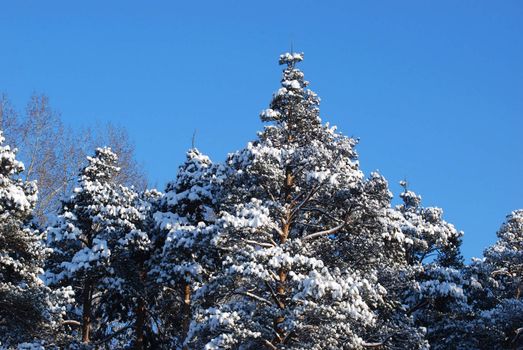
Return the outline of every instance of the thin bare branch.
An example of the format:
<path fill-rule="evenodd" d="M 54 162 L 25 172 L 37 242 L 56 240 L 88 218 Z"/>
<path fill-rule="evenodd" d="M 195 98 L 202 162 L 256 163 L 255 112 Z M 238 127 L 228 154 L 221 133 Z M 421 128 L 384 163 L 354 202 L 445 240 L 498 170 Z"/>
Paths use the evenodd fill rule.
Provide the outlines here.
<path fill-rule="evenodd" d="M 494 271 L 490 274 L 494 277 L 500 275 L 512 276 L 513 275 L 509 272 L 504 270 L 497 270 L 495 271 Z"/>
<path fill-rule="evenodd" d="M 100 345 L 108 341 L 122 333 L 123 333 L 132 327 L 131 325 L 127 325 L 119 330 L 113 333 L 112 333 L 106 337 L 99 340 L 100 341 L 93 342 L 94 345 Z"/>
<path fill-rule="evenodd" d="M 321 184 L 314 187 L 309 191 L 305 197 L 291 212 L 290 216 L 291 218 L 294 217 L 296 213 L 300 211 L 303 206 L 308 203 L 308 202 L 317 192 L 321 187 Z"/>
<path fill-rule="evenodd" d="M 316 211 L 327 217 L 332 220 L 338 222 L 343 222 L 343 220 L 336 218 L 324 210 L 320 208 L 316 207 L 311 207 L 313 208 L 303 208 L 304 211 Z"/>
<path fill-rule="evenodd" d="M 279 277 L 271 270 L 269 270 L 269 272 L 271 276 L 275 281 L 279 281 Z"/>

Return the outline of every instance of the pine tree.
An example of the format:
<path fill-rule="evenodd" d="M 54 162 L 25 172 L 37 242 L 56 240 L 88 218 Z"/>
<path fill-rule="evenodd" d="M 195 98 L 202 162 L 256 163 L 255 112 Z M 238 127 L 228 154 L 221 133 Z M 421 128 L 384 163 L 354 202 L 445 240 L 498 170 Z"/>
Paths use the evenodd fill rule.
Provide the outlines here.
<path fill-rule="evenodd" d="M 111 251 L 111 275 L 102 280 L 106 296 L 105 301 L 101 307 L 100 317 L 104 322 L 112 327 L 107 338 L 111 348 L 127 348 L 131 347 L 138 350 L 144 349 L 148 346 L 153 348 L 157 337 L 156 333 L 153 328 L 150 316 L 159 286 L 149 275 L 150 260 L 155 251 L 152 236 L 154 225 L 153 213 L 156 207 L 156 203 L 162 195 L 155 190 L 148 190 L 139 195 L 130 189 L 120 186 L 121 196 L 127 200 L 120 203 L 119 221 L 108 240 Z"/>
<path fill-rule="evenodd" d="M 117 288 L 111 256 L 118 239 L 133 228 L 132 220 L 140 214 L 131 205 L 136 196 L 134 192 L 115 184 L 114 179 L 118 171 L 117 165 L 117 156 L 108 148 L 98 148 L 94 157 L 88 157 L 89 164 L 81 171 L 79 185 L 70 199 L 64 202 L 59 216 L 54 224 L 48 230 L 48 241 L 53 253 L 47 267 L 46 280 L 50 286 L 72 286 L 76 295 L 76 300 L 71 306 L 71 319 L 80 318 L 82 343 L 90 343 L 93 337 L 99 340 L 115 330 L 111 328 L 110 319 L 104 317 L 103 308 L 107 306 L 107 298 L 113 288 Z"/>
<path fill-rule="evenodd" d="M 215 225 L 215 203 L 214 198 L 216 194 L 218 179 L 216 175 L 218 168 L 213 165 L 209 158 L 195 149 L 191 149 L 187 154 L 187 159 L 180 167 L 175 181 L 168 184 L 164 195 L 159 202 L 158 209 L 154 215 L 157 229 L 157 240 L 156 244 L 161 246 L 156 257 L 152 259 L 150 274 L 160 286 L 160 292 L 156 299 L 156 308 L 164 325 L 164 333 L 170 337 L 168 344 L 172 347 L 180 347 L 183 343 L 192 319 L 193 299 L 193 293 L 204 286 L 217 268 L 218 261 L 212 240 L 216 233 Z"/>
<path fill-rule="evenodd" d="M 62 309 L 59 304 L 60 292 L 54 293 L 45 286 L 39 276 L 43 271 L 43 264 L 49 252 L 45 247 L 42 240 L 44 236 L 31 224 L 32 214 L 37 198 L 36 183 L 24 181 L 19 176 L 24 170 L 24 165 L 15 159 L 16 149 L 11 149 L 8 145 L 4 145 L 4 139 L 0 130 L 0 348 L 6 346 L 14 346 L 18 343 L 36 340 L 52 340 L 54 328 L 60 326 Z"/>
<path fill-rule="evenodd" d="M 464 266 L 460 250 L 463 233 L 444 220 L 442 209 L 434 207 L 422 207 L 421 202 L 421 196 L 407 189 L 407 182 L 400 182 L 405 191 L 399 195 L 404 203 L 396 208 L 401 215 L 403 220 L 401 226 L 406 238 L 406 255 L 407 265 L 405 271 L 406 278 L 409 282 L 404 291 L 405 302 L 409 307 L 408 313 L 414 316 L 416 324 L 427 329 L 426 337 L 432 348 L 439 349 L 453 348 L 457 342 L 463 341 L 463 326 L 470 314 L 468 294 L 470 280 L 470 276 L 463 270 Z"/>
<path fill-rule="evenodd" d="M 474 263 L 470 269 L 474 269 L 475 275 L 481 286 L 478 290 L 479 297 L 473 305 L 476 316 L 473 324 L 475 337 L 479 339 L 478 348 L 485 349 L 497 347 L 520 349 L 523 345 L 523 303 L 521 296 L 523 289 L 523 210 L 519 209 L 509 214 L 497 233 L 498 241 L 484 252 L 485 259 Z"/>
<path fill-rule="evenodd" d="M 407 189 L 407 184 L 404 180 L 399 183 L 404 187 L 404 192 L 400 194 L 403 204 L 397 208 L 406 220 L 402 227 L 403 232 L 411 241 L 407 254 L 408 263 L 412 265 L 424 263 L 429 258 L 441 265 L 447 267 L 459 267 L 463 266 L 463 257 L 461 256 L 460 249 L 463 232 L 457 231 L 453 225 L 443 220 L 443 209 L 435 207 L 421 207 L 421 196 Z"/>
<path fill-rule="evenodd" d="M 507 216 L 507 218 L 497 233 L 498 240 L 492 247 L 488 248 L 485 252 L 486 263 L 494 269 L 492 273 L 500 283 L 500 295 L 506 298 L 514 298 L 518 299 L 522 296 L 523 290 L 523 210 L 516 210 Z"/>
<path fill-rule="evenodd" d="M 523 319 L 523 303 L 520 299 L 523 231 L 523 210 L 516 210 L 510 214 L 498 232 L 498 241 L 492 246 L 485 250 L 483 259 L 473 259 L 472 263 L 459 270 L 454 268 L 426 269 L 432 275 L 432 279 L 420 278 L 421 292 L 433 301 L 433 307 L 422 310 L 418 316 L 430 325 L 428 329 L 428 337 L 433 349 L 520 349 L 523 345 L 522 331 Z"/>
<path fill-rule="evenodd" d="M 357 140 L 343 135 L 320 119 L 319 100 L 296 65 L 303 60 L 303 53 L 285 53 L 278 61 L 284 68 L 281 86 L 259 118 L 266 124 L 256 140 L 229 156 L 224 164 L 215 164 L 197 149 L 190 149 L 174 180 L 168 184 L 164 194 L 154 190 L 139 192 L 118 183 L 117 155 L 108 148 L 99 148 L 81 171 L 75 193 L 63 203 L 54 223 L 43 232 L 32 218 L 37 197 L 36 184 L 22 179 L 23 164 L 16 159 L 16 151 L 5 145 L 0 131 L 0 350 L 9 349 L 185 349 L 523 349 L 523 210 L 512 211 L 497 233 L 499 241 L 484 251 L 484 257 L 465 266 L 460 250 L 463 233 L 444 219 L 441 208 L 422 206 L 421 198 L 402 181 L 401 205 L 391 207 L 392 196 L 386 179 L 378 173 L 362 174 L 355 148 Z"/>
<path fill-rule="evenodd" d="M 385 250 L 389 245 L 401 247 L 403 236 L 398 226 L 387 220 L 390 209 L 390 193 L 383 178 L 376 174 L 366 181 L 359 168 L 355 150 L 356 140 L 337 133 L 335 128 L 322 124 L 319 114 L 319 97 L 310 90 L 302 72 L 295 65 L 303 59 L 303 54 L 288 53 L 280 56 L 280 64 L 285 65 L 281 87 L 275 94 L 269 108 L 261 113 L 261 121 L 268 123 L 256 142 L 229 156 L 226 166 L 226 177 L 219 201 L 221 211 L 217 223 L 220 232 L 215 240 L 221 255 L 225 257 L 222 269 L 211 284 L 216 287 L 210 292 L 213 306 L 199 309 L 191 326 L 186 344 L 191 348 L 330 348 L 358 348 L 383 345 L 393 337 L 389 333 L 382 336 L 376 328 L 388 328 L 377 320 L 378 305 L 386 304 L 386 290 L 379 282 L 377 267 L 383 264 L 382 258 L 397 259 L 397 249 Z M 418 348 L 414 341 L 409 348 Z"/>

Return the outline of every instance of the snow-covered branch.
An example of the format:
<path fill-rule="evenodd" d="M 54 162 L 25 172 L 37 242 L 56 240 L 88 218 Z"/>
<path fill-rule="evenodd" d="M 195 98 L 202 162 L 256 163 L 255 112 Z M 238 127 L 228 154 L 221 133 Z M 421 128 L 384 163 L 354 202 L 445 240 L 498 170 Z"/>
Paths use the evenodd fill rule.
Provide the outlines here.
<path fill-rule="evenodd" d="M 312 239 L 323 236 L 330 235 L 336 233 L 342 229 L 346 224 L 346 222 L 344 222 L 339 225 L 330 229 L 317 232 L 307 235 L 302 238 L 304 241 Z"/>
<path fill-rule="evenodd" d="M 274 305 L 270 301 L 264 298 L 254 294 L 250 292 L 243 292 L 242 294 L 246 296 L 250 297 L 261 302 L 265 303 L 269 305 Z"/>

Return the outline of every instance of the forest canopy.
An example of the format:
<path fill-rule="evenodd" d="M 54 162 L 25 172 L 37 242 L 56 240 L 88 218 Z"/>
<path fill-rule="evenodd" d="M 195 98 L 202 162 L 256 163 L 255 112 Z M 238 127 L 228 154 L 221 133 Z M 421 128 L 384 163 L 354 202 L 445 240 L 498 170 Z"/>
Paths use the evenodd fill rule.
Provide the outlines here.
<path fill-rule="evenodd" d="M 161 191 L 147 187 L 143 169 L 134 161 L 133 147 L 124 129 L 109 125 L 79 132 L 68 130 L 45 96 L 34 95 L 22 117 L 3 96 L 0 104 L 0 349 L 447 349 L 515 349 L 523 347 L 522 267 L 523 263 L 523 209 L 510 212 L 497 233 L 497 242 L 485 250 L 484 257 L 465 264 L 460 248 L 464 233 L 445 220 L 442 208 L 424 206 L 421 197 L 402 180 L 401 205 L 391 205 L 393 194 L 385 177 L 377 172 L 363 174 L 356 151 L 357 139 L 346 136 L 320 117 L 320 100 L 298 66 L 305 55 L 291 51 L 278 57 L 284 73 L 268 107 L 259 114 L 264 127 L 245 148 L 230 153 L 225 161 L 217 163 L 194 147 L 188 150 L 175 178 Z"/>

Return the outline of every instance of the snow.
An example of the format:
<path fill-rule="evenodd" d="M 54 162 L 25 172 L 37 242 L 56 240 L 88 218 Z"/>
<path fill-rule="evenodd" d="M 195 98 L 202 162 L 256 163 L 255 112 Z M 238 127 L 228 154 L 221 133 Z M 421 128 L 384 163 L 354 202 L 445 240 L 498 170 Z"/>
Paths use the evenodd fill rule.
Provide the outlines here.
<path fill-rule="evenodd" d="M 282 86 L 283 86 L 288 89 L 301 89 L 301 85 L 299 81 L 295 80 L 285 80 L 283 81 L 282 82 Z"/>
<path fill-rule="evenodd" d="M 304 57 L 304 54 L 302 53 L 285 53 L 281 55 L 280 56 L 279 61 L 280 65 L 283 64 L 294 64 L 294 63 L 302 61 Z"/>
<path fill-rule="evenodd" d="M 20 350 L 45 350 L 44 346 L 41 345 L 43 344 L 37 343 L 22 343 L 17 346 L 17 349 Z"/>
<path fill-rule="evenodd" d="M 281 116 L 280 112 L 274 110 L 269 108 L 264 110 L 260 113 L 260 118 L 265 121 L 276 120 Z"/>

